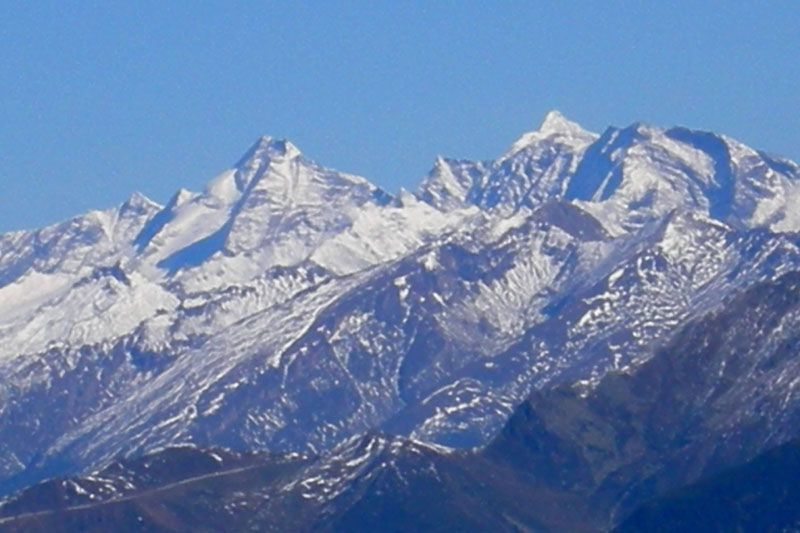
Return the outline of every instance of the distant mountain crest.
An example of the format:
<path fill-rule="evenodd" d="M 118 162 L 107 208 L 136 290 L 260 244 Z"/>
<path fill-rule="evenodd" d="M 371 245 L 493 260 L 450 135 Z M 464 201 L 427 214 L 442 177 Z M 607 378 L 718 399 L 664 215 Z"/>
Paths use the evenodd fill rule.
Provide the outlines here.
<path fill-rule="evenodd" d="M 747 287 L 800 268 L 800 173 L 797 164 L 760 152 L 719 134 L 638 124 L 593 134 L 553 111 L 536 130 L 525 134 L 496 160 L 479 162 L 439 157 L 415 192 L 387 193 L 364 178 L 330 169 L 302 155 L 291 142 L 262 136 L 233 167 L 213 178 L 202 192 L 178 191 L 164 207 L 136 195 L 122 205 L 37 230 L 0 234 L 0 494 L 48 476 L 94 468 L 122 454 L 136 455 L 175 444 L 318 453 L 367 430 L 384 431 L 439 445 L 466 447 L 485 445 L 528 393 L 566 383 L 588 392 L 609 372 L 636 368 L 653 355 L 653 345 L 672 336 L 677 328 Z"/>
<path fill-rule="evenodd" d="M 512 145 L 507 153 L 511 155 L 535 143 L 537 143 L 547 138 L 557 137 L 566 141 L 573 140 L 579 142 L 596 139 L 598 135 L 582 128 L 579 124 L 568 119 L 557 110 L 551 110 L 544 117 L 538 129 L 524 134 L 516 141 Z"/>
<path fill-rule="evenodd" d="M 286 158 L 291 159 L 302 155 L 299 149 L 292 143 L 285 139 L 276 139 L 267 135 L 262 136 L 247 150 L 236 164 L 235 167 L 252 166 L 254 161 L 262 161 L 268 159 Z"/>

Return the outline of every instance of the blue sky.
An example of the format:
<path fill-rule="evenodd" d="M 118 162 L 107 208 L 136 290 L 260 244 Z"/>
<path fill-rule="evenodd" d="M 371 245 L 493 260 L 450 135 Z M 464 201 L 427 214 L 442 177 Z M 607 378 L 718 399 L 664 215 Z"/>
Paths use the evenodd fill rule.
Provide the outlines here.
<path fill-rule="evenodd" d="M 3 4 L 0 32 L 0 231 L 41 226 L 93 209 L 121 203 L 136 189 L 163 203 L 180 187 L 198 190 L 213 176 L 231 165 L 261 133 L 291 139 L 307 155 L 325 165 L 363 175 L 390 191 L 414 187 L 437 155 L 482 159 L 498 156 L 521 133 L 536 127 L 547 110 L 555 108 L 592 130 L 643 121 L 665 126 L 677 124 L 726 133 L 756 147 L 800 161 L 800 1 L 616 2 L 381 2 L 190 2 L 36 1 L 12 0 Z"/>

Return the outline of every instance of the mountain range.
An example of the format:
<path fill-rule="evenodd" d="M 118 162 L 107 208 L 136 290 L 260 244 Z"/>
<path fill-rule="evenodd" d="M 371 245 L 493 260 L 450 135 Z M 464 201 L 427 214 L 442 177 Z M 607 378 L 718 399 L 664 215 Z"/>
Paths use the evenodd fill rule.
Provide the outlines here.
<path fill-rule="evenodd" d="M 181 190 L 163 207 L 137 193 L 117 208 L 93 212 L 47 228 L 0 235 L 0 497 L 0 528 L 54 531 L 73 520 L 78 531 L 111 521 L 161 530 L 219 530 L 237 523 L 236 530 L 357 530 L 416 529 L 602 531 L 621 524 L 644 503 L 748 461 L 799 436 L 796 357 L 800 258 L 800 167 L 793 162 L 748 147 L 721 134 L 637 124 L 594 134 L 552 111 L 537 130 L 524 134 L 497 160 L 478 162 L 440 158 L 415 191 L 390 194 L 362 178 L 321 167 L 287 141 L 264 137 L 200 193 Z M 150 478 L 151 462 L 173 465 Z"/>

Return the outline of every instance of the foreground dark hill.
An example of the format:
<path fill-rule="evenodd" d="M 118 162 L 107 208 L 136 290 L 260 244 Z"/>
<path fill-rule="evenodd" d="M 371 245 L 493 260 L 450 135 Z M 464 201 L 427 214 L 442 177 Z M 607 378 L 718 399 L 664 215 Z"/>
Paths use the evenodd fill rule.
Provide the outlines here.
<path fill-rule="evenodd" d="M 502 431 L 486 448 L 472 452 L 458 452 L 400 438 L 387 438 L 373 433 L 351 439 L 316 459 L 281 459 L 278 475 L 273 455 L 259 458 L 269 475 L 252 477 L 249 470 L 205 478 L 193 471 L 184 482 L 149 485 L 107 502 L 63 510 L 65 498 L 45 491 L 47 484 L 31 489 L 3 507 L 6 516 L 52 508 L 53 512 L 5 519 L 0 525 L 10 531 L 91 531 L 98 524 L 119 523 L 119 531 L 402 531 L 608 531 L 647 501 L 747 462 L 770 449 L 800 437 L 800 401 L 795 390 L 800 367 L 800 273 L 790 272 L 773 281 L 757 283 L 702 316 L 685 324 L 645 362 L 626 373 L 610 373 L 594 387 L 564 385 L 532 394 L 515 412 Z M 772 481 L 769 469 L 756 470 L 750 482 L 768 487 Z M 92 477 L 66 481 L 88 492 Z"/>
<path fill-rule="evenodd" d="M 603 510 L 610 526 L 646 500 L 720 470 L 743 463 L 767 449 L 800 436 L 800 401 L 796 388 L 800 367 L 800 273 L 789 273 L 777 281 L 755 285 L 702 318 L 686 324 L 654 357 L 629 374 L 610 374 L 588 393 L 568 387 L 533 394 L 517 411 L 499 436 L 483 454 L 511 463 L 550 486 L 558 486 L 586 500 L 591 508 Z"/>
<path fill-rule="evenodd" d="M 586 505 L 571 494 L 531 485 L 530 480 L 509 467 L 476 454 L 444 452 L 412 441 L 370 435 L 345 442 L 323 458 L 313 459 L 262 454 L 242 457 L 228 452 L 171 449 L 131 462 L 126 461 L 84 478 L 55 479 L 28 489 L 0 509 L 0 531 L 7 532 L 125 532 L 354 531 L 396 532 L 411 531 L 504 531 L 593 529 L 592 524 L 576 521 L 573 511 L 587 515 Z M 161 476 L 149 474 L 153 464 L 161 467 Z"/>
<path fill-rule="evenodd" d="M 800 441 L 793 441 L 769 451 L 742 466 L 731 469 L 657 499 L 642 506 L 616 529 L 614 533 L 653 533 L 683 531 L 726 532 L 778 532 L 789 533 L 800 532 Z"/>
<path fill-rule="evenodd" d="M 262 491 L 295 475 L 308 460 L 298 455 L 236 454 L 221 450 L 198 450 L 184 447 L 168 449 L 139 459 L 122 461 L 84 478 L 51 480 L 26 490 L 19 497 L 4 505 L 0 511 L 0 531 L 128 532 L 157 531 L 246 531 L 250 517 L 263 504 Z"/>

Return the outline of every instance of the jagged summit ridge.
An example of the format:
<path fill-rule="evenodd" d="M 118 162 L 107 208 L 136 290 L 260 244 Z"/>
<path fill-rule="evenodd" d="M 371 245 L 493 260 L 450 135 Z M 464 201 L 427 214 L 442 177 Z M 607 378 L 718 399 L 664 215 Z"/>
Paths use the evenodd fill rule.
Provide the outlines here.
<path fill-rule="evenodd" d="M 553 112 L 517 148 L 485 162 L 439 158 L 416 192 L 390 195 L 363 178 L 324 167 L 301 154 L 289 141 L 260 137 L 236 165 L 211 180 L 202 192 L 180 191 L 163 207 L 135 197 L 121 207 L 91 213 L 52 227 L 0 236 L 0 478 L 49 475 L 59 464 L 87 467 L 125 452 L 135 453 L 181 442 L 287 450 L 326 449 L 364 429 L 377 428 L 444 445 L 468 446 L 484 444 L 528 391 L 566 380 L 592 384 L 611 368 L 627 368 L 648 355 L 651 343 L 720 297 L 800 263 L 792 230 L 798 229 L 798 167 L 713 133 L 638 125 L 593 134 Z M 86 391 L 74 405 L 62 405 L 56 390 Z"/>
<path fill-rule="evenodd" d="M 285 157 L 289 159 L 302 156 L 301 151 L 293 143 L 286 139 L 278 139 L 268 135 L 261 135 L 243 155 L 236 164 L 235 167 L 242 167 L 247 165 L 251 165 L 253 161 Z"/>
<path fill-rule="evenodd" d="M 599 135 L 586 130 L 577 123 L 568 119 L 560 112 L 556 110 L 551 110 L 544 117 L 538 129 L 525 133 L 516 141 L 512 145 L 508 151 L 508 154 L 513 154 L 533 144 L 548 138 L 558 138 L 564 142 L 571 140 L 577 140 L 584 141 L 588 139 L 592 140 L 596 139 Z"/>
<path fill-rule="evenodd" d="M 129 208 L 136 208 L 149 207 L 162 208 L 162 206 L 148 197 L 144 194 L 138 191 L 134 191 L 128 199 L 123 205 Z"/>
<path fill-rule="evenodd" d="M 568 120 L 559 110 L 550 110 L 544 117 L 538 129 L 539 132 L 545 134 L 559 133 L 561 134 L 579 132 L 584 132 L 583 128 L 575 122 Z"/>

